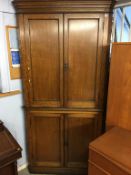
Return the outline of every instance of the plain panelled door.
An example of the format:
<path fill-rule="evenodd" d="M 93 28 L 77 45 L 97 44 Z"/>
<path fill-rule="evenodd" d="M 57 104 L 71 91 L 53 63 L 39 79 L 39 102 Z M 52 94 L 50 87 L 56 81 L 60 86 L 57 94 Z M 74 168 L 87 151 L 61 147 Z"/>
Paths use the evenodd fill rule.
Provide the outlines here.
<path fill-rule="evenodd" d="M 99 117 L 95 114 L 67 114 L 69 115 L 65 115 L 65 143 L 66 141 L 65 150 L 65 158 L 66 166 L 69 167 L 73 167 L 86 168 L 88 163 L 88 147 L 90 142 L 96 137 L 97 123 L 97 117 Z"/>
<path fill-rule="evenodd" d="M 100 74 L 102 50 L 101 50 L 103 33 L 102 30 L 103 30 L 102 26 L 103 22 L 103 15 L 91 14 L 66 14 L 64 17 L 64 50 L 65 56 L 64 54 L 65 76 L 65 89 L 64 93 L 65 97 L 64 101 L 66 107 L 78 107 L 82 108 L 93 107 L 93 108 L 98 107 L 98 99 L 100 83 Z"/>
<path fill-rule="evenodd" d="M 32 106 L 55 107 L 66 107 L 85 108 L 90 107 L 94 108 L 98 107 L 99 94 L 100 88 L 100 73 L 102 53 L 101 54 L 102 42 L 102 33 L 103 15 L 83 14 L 64 14 L 64 21 L 62 14 L 46 14 L 42 15 L 26 15 L 25 19 L 26 27 L 26 42 L 28 59 L 27 63 L 28 67 L 29 81 L 29 96 L 30 102 Z M 63 37 L 63 29 L 64 31 L 64 40 Z M 63 43 L 64 45 L 64 54 L 63 51 Z M 62 105 L 64 100 L 64 106 Z M 64 58 L 64 64 L 63 61 L 63 56 Z"/>
<path fill-rule="evenodd" d="M 31 158 L 33 164 L 36 165 L 48 166 L 57 167 L 62 167 L 63 165 L 63 116 L 59 114 L 51 114 L 49 113 L 47 114 L 42 111 L 35 111 L 28 113 L 28 114 L 30 122 L 30 128 L 29 135 L 32 135 L 33 133 L 33 137 L 31 137 L 30 141 L 32 153 L 30 158 Z"/>
<path fill-rule="evenodd" d="M 63 67 L 63 19 L 61 14 L 45 14 L 43 15 L 26 15 L 25 19 L 26 29 L 25 28 L 26 34 L 26 43 L 27 49 L 26 49 L 28 57 L 28 65 L 29 83 L 28 81 L 29 87 L 29 99 L 32 106 L 56 107 L 58 107 L 62 106 L 63 102 Z"/>

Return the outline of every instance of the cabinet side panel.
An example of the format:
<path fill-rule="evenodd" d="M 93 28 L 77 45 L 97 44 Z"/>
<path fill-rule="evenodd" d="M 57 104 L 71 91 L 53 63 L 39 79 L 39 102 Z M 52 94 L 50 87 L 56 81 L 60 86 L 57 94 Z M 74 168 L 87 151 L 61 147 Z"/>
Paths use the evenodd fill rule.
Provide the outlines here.
<path fill-rule="evenodd" d="M 131 43 L 117 43 L 113 45 L 111 62 L 110 71 L 109 85 L 108 96 L 107 115 L 107 125 L 108 127 L 113 126 L 119 126 L 126 129 L 131 130 L 131 84 Z"/>

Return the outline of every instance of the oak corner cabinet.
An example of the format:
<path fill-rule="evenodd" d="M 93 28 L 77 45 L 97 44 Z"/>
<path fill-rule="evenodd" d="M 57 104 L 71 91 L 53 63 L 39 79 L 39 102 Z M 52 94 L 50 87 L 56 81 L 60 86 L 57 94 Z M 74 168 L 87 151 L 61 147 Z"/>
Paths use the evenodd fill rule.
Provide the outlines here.
<path fill-rule="evenodd" d="M 26 123 L 28 147 L 29 171 L 35 173 L 68 174 L 86 174 L 88 162 L 88 146 L 91 141 L 101 134 L 102 128 L 102 122 L 104 119 L 107 79 L 108 65 L 108 56 L 111 26 L 112 16 L 112 1 L 108 0 L 95 0 L 91 1 L 85 0 L 37 0 L 14 0 L 14 4 L 17 14 L 19 26 L 21 58 L 21 64 L 26 114 Z"/>

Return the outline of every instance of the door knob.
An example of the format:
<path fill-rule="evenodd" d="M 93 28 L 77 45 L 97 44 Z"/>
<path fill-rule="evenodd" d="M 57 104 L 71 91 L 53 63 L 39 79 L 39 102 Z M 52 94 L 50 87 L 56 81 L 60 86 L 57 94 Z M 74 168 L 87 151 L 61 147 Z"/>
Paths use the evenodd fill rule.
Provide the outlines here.
<path fill-rule="evenodd" d="M 64 64 L 64 70 L 68 70 L 69 66 L 68 64 Z"/>

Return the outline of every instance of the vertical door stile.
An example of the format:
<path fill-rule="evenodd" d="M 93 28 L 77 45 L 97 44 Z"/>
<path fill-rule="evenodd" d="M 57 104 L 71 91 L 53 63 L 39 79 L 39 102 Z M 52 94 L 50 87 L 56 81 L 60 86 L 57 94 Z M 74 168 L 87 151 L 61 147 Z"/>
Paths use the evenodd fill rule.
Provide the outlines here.
<path fill-rule="evenodd" d="M 64 116 L 64 126 L 65 130 L 64 135 L 64 152 L 65 158 L 64 156 L 65 160 L 63 161 L 66 161 L 64 163 L 66 168 L 67 167 L 68 157 L 68 126 L 67 119 L 68 115 L 66 113 Z"/>
<path fill-rule="evenodd" d="M 96 93 L 95 95 L 96 103 L 98 107 L 98 108 L 102 108 L 102 107 L 99 101 L 100 101 L 99 99 L 101 99 L 101 103 L 102 101 L 103 103 L 102 99 L 103 100 L 102 96 L 103 92 L 101 89 L 104 87 L 102 87 L 103 83 L 103 79 L 101 79 L 103 72 L 101 71 L 103 67 L 103 63 L 104 65 L 103 60 L 105 60 L 101 58 L 103 58 L 103 40 L 104 26 L 105 22 L 104 24 L 104 19 L 103 15 L 100 15 L 99 19 L 98 34 L 98 39 L 97 43 L 98 41 L 97 56 L 97 65 L 96 70 L 97 72 L 96 77 L 97 75 L 96 80 Z"/>
<path fill-rule="evenodd" d="M 68 88 L 67 90 L 68 79 L 67 77 L 68 71 L 67 66 L 68 68 L 67 64 L 68 66 L 68 28 L 66 15 L 64 13 L 64 20 L 63 18 L 64 24 L 64 63 L 63 68 L 64 66 L 64 108 L 66 106 L 67 100 L 67 92 Z"/>
<path fill-rule="evenodd" d="M 25 66 L 27 67 L 25 67 L 27 75 L 26 76 L 25 81 L 25 85 L 28 92 L 27 91 L 28 95 L 28 102 L 30 106 L 32 96 L 32 92 L 31 83 L 29 83 L 30 77 L 31 77 L 31 73 L 28 68 L 30 67 L 30 54 L 29 49 L 26 48 L 30 47 L 30 43 L 29 32 L 29 25 L 27 17 L 24 15 L 24 19 L 25 29 L 24 27 L 25 31 L 25 56 L 26 54 L 25 59 Z"/>
<path fill-rule="evenodd" d="M 63 157 L 65 157 L 64 152 L 64 116 L 62 113 L 60 117 L 61 117 L 61 132 L 60 130 L 61 143 L 60 142 L 61 146 L 61 166 L 64 167 L 64 162 L 65 158 Z"/>
<path fill-rule="evenodd" d="M 59 28 L 60 36 L 59 37 L 60 43 L 59 47 L 60 51 L 60 92 L 61 106 L 59 107 L 63 107 L 64 99 L 64 91 L 63 93 L 64 89 L 64 80 L 63 76 L 64 78 L 63 74 L 64 74 L 63 68 L 64 60 L 63 62 L 64 56 L 64 52 L 63 48 L 64 40 L 64 35 L 63 37 L 64 33 L 63 35 L 64 30 L 63 32 L 64 28 L 63 30 L 64 27 L 63 14 L 61 14 L 59 24 Z"/>

